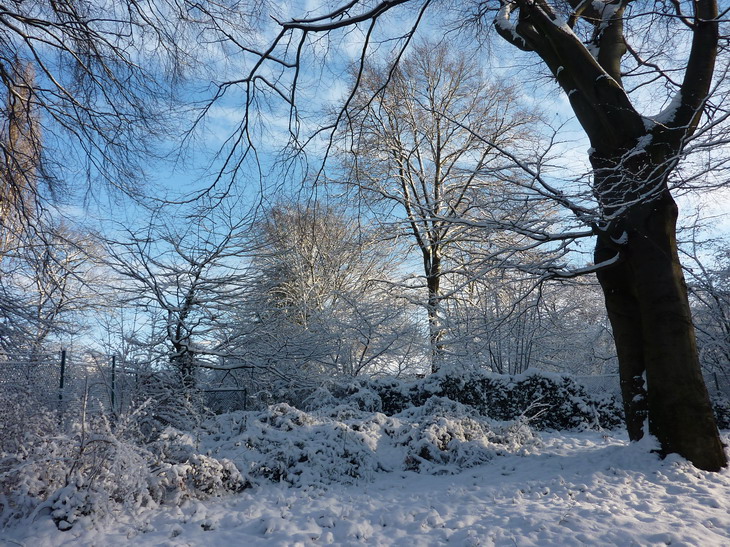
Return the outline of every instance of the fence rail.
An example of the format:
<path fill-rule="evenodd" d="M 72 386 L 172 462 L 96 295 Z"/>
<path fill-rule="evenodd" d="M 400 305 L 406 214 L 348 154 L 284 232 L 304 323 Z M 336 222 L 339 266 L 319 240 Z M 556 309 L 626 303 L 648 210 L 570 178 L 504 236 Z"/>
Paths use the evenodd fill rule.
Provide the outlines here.
<path fill-rule="evenodd" d="M 125 411 L 136 401 L 140 400 L 165 382 L 164 375 L 147 363 L 127 363 L 114 357 L 72 355 L 64 351 L 54 355 L 45 355 L 27 359 L 13 358 L 0 353 L 0 397 L 38 406 L 50 410 L 57 410 L 62 414 L 73 413 L 83 399 L 86 410 L 113 414 Z M 255 395 L 253 368 L 221 373 L 210 373 L 199 385 L 198 391 L 207 407 L 219 412 L 249 408 L 251 399 Z M 611 394 L 620 399 L 620 386 L 617 374 L 575 377 L 589 393 L 600 393 Z M 712 396 L 722 395 L 730 399 L 730 376 L 719 372 L 705 374 L 706 385 Z"/>
<path fill-rule="evenodd" d="M 166 381 L 165 375 L 153 365 L 146 363 L 126 363 L 113 356 L 103 358 L 81 354 L 74 355 L 63 351 L 58 354 L 23 359 L 0 354 L 0 397 L 5 397 L 10 401 L 25 401 L 46 410 L 57 410 L 63 414 L 71 412 L 83 401 L 87 411 L 115 414 L 127 410 L 135 401 L 141 402 L 148 393 L 152 392 Z M 217 378 L 209 378 L 200 383 L 198 390 L 206 405 L 216 411 L 223 411 L 249 408 L 250 387 L 236 375 L 224 374 Z"/>

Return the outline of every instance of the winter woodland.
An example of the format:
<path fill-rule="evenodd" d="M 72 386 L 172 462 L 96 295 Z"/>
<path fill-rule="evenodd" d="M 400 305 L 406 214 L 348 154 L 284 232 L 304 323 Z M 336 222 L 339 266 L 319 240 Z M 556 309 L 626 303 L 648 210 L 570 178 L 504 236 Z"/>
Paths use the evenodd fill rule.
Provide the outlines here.
<path fill-rule="evenodd" d="M 727 545 L 730 541 L 730 235 L 730 6 L 720 0 L 360 0 L 326 2 L 143 0 L 12 0 L 0 10 L 0 543 L 11 545 L 518 545 L 647 544 Z"/>

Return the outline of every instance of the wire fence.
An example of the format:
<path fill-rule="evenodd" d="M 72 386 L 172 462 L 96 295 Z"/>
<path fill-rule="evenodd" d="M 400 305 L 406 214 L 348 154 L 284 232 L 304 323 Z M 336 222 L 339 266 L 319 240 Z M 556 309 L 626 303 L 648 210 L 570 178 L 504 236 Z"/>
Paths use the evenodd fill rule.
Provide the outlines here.
<path fill-rule="evenodd" d="M 61 416 L 77 414 L 82 403 L 86 412 L 95 412 L 114 415 L 125 411 L 170 381 L 170 376 L 149 363 L 127 362 L 111 357 L 88 354 L 73 354 L 63 351 L 54 355 L 38 355 L 21 358 L 0 354 L 0 395 L 19 404 L 35 405 L 46 410 L 57 410 Z M 209 371 L 198 378 L 197 392 L 206 407 L 217 413 L 236 410 L 247 410 L 259 404 L 254 367 L 241 367 L 233 370 Z M 591 394 L 609 394 L 621 399 L 619 380 L 617 374 L 574 377 Z M 711 396 L 723 396 L 730 399 L 730 375 L 722 372 L 705 373 L 706 384 Z"/>
<path fill-rule="evenodd" d="M 57 354 L 20 357 L 0 354 L 0 395 L 19 404 L 33 405 L 39 409 L 57 411 L 62 415 L 74 414 L 82 404 L 86 412 L 113 414 L 124 412 L 170 382 L 170 375 L 153 364 L 138 362 L 126 362 L 117 358 L 90 354 L 72 354 L 63 350 Z M 205 406 L 216 412 L 249 409 L 251 388 L 245 373 L 230 371 L 202 375 L 196 390 Z"/>

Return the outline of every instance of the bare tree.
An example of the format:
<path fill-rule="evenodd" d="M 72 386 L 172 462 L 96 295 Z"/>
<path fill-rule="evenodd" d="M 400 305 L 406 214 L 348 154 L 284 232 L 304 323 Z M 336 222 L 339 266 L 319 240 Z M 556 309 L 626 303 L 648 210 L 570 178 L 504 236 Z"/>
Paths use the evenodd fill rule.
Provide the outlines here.
<path fill-rule="evenodd" d="M 148 338 L 153 354 L 160 353 L 179 374 L 184 388 L 188 391 L 196 386 L 196 373 L 207 358 L 215 357 L 224 350 L 219 347 L 217 335 L 225 315 L 245 294 L 244 283 L 248 267 L 245 263 L 247 218 L 238 219 L 221 206 L 211 211 L 206 209 L 205 215 L 188 212 L 185 223 L 175 222 L 162 213 L 152 219 L 149 225 L 137 231 L 127 230 L 127 238 L 107 244 L 107 263 L 120 277 L 117 289 L 121 295 L 121 305 L 144 311 L 150 319 L 150 332 L 158 334 Z"/>
<path fill-rule="evenodd" d="M 500 183 L 506 165 L 498 149 L 520 141 L 525 145 L 536 137 L 528 128 L 537 121 L 537 115 L 520 106 L 514 89 L 501 82 L 491 82 L 484 77 L 476 60 L 443 44 L 425 42 L 415 47 L 395 69 L 369 64 L 359 76 L 360 83 L 351 101 L 346 128 L 343 159 L 349 168 L 341 183 L 352 187 L 382 223 L 392 222 L 397 232 L 404 231 L 412 240 L 421 256 L 427 296 L 426 305 L 432 355 L 432 371 L 438 370 L 444 358 L 447 317 L 442 302 L 453 289 L 445 279 L 457 271 L 467 273 L 468 266 L 457 263 L 455 249 L 462 247 L 467 240 L 479 240 L 482 250 L 490 244 L 487 229 L 480 226 L 478 236 L 468 229 L 462 220 L 486 218 L 486 208 L 494 219 L 508 217 L 511 211 L 506 186 Z M 485 145 L 485 139 L 494 145 Z"/>
<path fill-rule="evenodd" d="M 316 380 L 323 375 L 352 376 L 397 373 L 410 368 L 422 357 L 420 337 L 410 315 L 412 311 L 408 301 L 395 295 L 393 273 L 397 264 L 388 250 L 383 248 L 373 231 L 356 223 L 343 209 L 318 204 L 307 207 L 291 203 L 282 202 L 270 209 L 255 231 L 258 247 L 252 259 L 254 276 L 249 298 L 234 308 L 238 320 L 235 328 L 239 331 L 236 353 L 246 362 L 282 379 Z"/>
<path fill-rule="evenodd" d="M 492 268 L 479 277 L 475 276 L 466 286 L 448 300 L 449 335 L 452 342 L 452 359 L 466 368 L 480 366 L 501 374 L 519 374 L 530 368 L 577 374 L 603 374 L 615 372 L 616 363 L 613 354 L 613 344 L 604 307 L 600 300 L 600 289 L 594 276 L 583 276 L 578 279 L 559 280 L 544 282 L 536 287 L 534 277 L 526 276 L 513 268 Z"/>
<path fill-rule="evenodd" d="M 225 56 L 218 47 L 224 36 L 249 29 L 264 1 L 238 2 L 194 2 L 186 0 L 133 0 L 111 3 L 99 0 L 11 0 L 0 7 L 0 90 L 4 136 L 2 146 L 3 172 L 1 192 L 4 209 L 14 208 L 20 216 L 43 204 L 70 194 L 88 200 L 90 196 L 138 199 L 144 195 L 145 169 L 151 159 L 161 160 L 170 149 L 171 130 L 181 132 L 178 123 L 189 116 L 177 91 L 196 92 L 185 78 L 213 68 L 220 74 Z"/>
<path fill-rule="evenodd" d="M 32 233 L 22 232 L 6 243 L 2 263 L 3 273 L 0 284 L 0 346 L 3 350 L 17 354 L 22 353 L 32 361 L 47 351 L 49 341 L 55 338 L 77 336 L 86 326 L 83 315 L 99 306 L 101 292 L 103 288 L 99 269 L 99 244 L 94 235 L 72 228 L 63 223 L 46 219 L 42 222 L 43 230 L 38 225 Z"/>
<path fill-rule="evenodd" d="M 619 361 L 627 427 L 632 440 L 641 438 L 647 412 L 650 432 L 658 437 L 664 453 L 677 452 L 705 470 L 718 470 L 727 464 L 699 364 L 687 293 L 677 252 L 676 229 L 677 208 L 670 192 L 672 176 L 683 174 L 677 168 L 684 153 L 713 147 L 728 140 L 716 137 L 715 132 L 727 118 L 726 105 L 719 106 L 709 99 L 724 100 L 713 80 L 720 46 L 718 2 L 714 0 L 634 2 L 627 0 L 588 3 L 576 0 L 483 0 L 459 8 L 463 27 L 469 20 L 492 24 L 507 43 L 539 57 L 568 97 L 574 113 L 591 141 L 592 189 L 600 210 L 593 216 L 592 229 L 597 238 L 595 261 L 614 335 Z M 361 84 L 370 45 L 391 52 L 396 65 L 429 7 L 436 5 L 429 0 L 391 0 L 370 2 L 349 2 L 310 16 L 281 22 L 279 34 L 242 80 L 249 85 L 261 76 L 262 66 L 276 66 L 279 73 L 292 75 L 269 80 L 272 89 L 288 103 L 296 116 L 295 99 L 303 52 L 314 36 L 359 28 L 364 37 L 355 89 Z M 587 222 L 592 220 L 580 204 L 572 203 L 530 166 L 521 164 L 539 186 Z M 378 23 L 387 15 L 397 13 L 411 17 L 403 34 L 387 37 Z M 660 97 L 667 109 L 653 117 L 640 114 L 647 95 L 653 103 Z M 346 118 L 356 91 L 352 92 L 330 130 Z M 251 107 L 256 97 L 250 92 L 246 104 Z M 293 136 L 298 136 L 296 123 L 291 124 Z"/>
<path fill-rule="evenodd" d="M 686 257 L 685 261 L 690 295 L 690 302 L 693 308 L 694 323 L 697 331 L 700 361 L 706 373 L 720 374 L 726 378 L 730 378 L 730 250 L 727 240 L 700 240 L 696 225 L 692 232 L 692 240 L 683 244 L 680 249 Z"/>

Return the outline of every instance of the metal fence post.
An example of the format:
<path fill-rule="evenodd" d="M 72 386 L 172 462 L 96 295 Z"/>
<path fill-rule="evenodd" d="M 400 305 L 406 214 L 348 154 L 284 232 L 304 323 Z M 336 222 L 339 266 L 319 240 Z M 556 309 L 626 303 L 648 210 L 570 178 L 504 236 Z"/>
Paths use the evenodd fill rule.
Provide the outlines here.
<path fill-rule="evenodd" d="M 111 371 L 111 410 L 113 414 L 115 411 L 115 395 L 116 387 L 115 383 L 116 363 L 116 356 L 112 354 Z"/>
<path fill-rule="evenodd" d="M 65 382 L 66 356 L 66 351 L 65 349 L 61 351 L 60 374 L 59 383 L 58 402 L 59 400 L 58 409 L 58 416 L 59 426 L 63 426 L 63 417 L 64 413 L 63 404 L 63 394 Z"/>
<path fill-rule="evenodd" d="M 59 390 L 59 403 L 62 403 L 63 399 L 63 394 L 65 379 L 66 357 L 66 351 L 65 349 L 61 351 L 60 373 Z"/>

